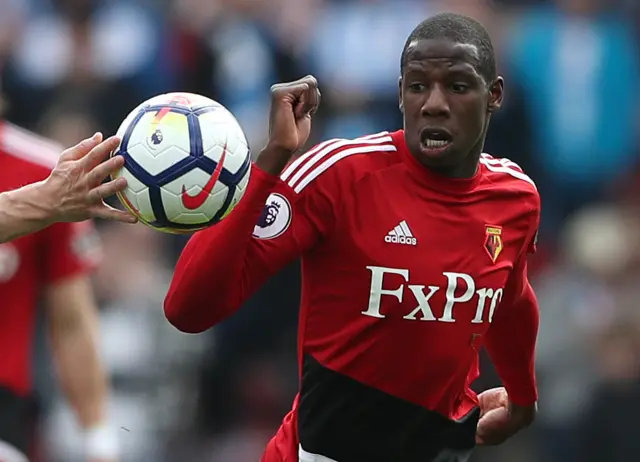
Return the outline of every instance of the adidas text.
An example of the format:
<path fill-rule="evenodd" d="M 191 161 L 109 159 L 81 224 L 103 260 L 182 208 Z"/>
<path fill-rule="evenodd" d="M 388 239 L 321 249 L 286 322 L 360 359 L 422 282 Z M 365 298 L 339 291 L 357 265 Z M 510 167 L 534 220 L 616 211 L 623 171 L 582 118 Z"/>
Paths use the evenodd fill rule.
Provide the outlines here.
<path fill-rule="evenodd" d="M 384 239 L 386 243 L 395 243 L 402 244 L 411 245 L 415 246 L 417 243 L 417 241 L 415 237 L 410 237 L 391 235 L 386 235 Z"/>

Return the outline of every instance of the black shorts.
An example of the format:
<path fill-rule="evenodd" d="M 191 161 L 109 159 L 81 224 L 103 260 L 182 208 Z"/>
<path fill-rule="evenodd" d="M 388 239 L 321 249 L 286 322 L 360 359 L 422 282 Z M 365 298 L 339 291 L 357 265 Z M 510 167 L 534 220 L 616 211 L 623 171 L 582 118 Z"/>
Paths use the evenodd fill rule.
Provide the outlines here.
<path fill-rule="evenodd" d="M 471 457 L 474 446 L 470 447 L 470 441 L 475 441 L 475 434 L 480 413 L 479 408 L 475 408 L 468 414 L 459 421 L 460 427 L 455 428 L 450 435 L 445 435 L 445 440 L 449 437 L 449 441 L 445 441 L 445 446 L 448 449 L 444 449 L 430 462 L 467 462 Z"/>
<path fill-rule="evenodd" d="M 479 408 L 474 408 L 471 412 L 456 422 L 458 425 L 452 427 L 440 435 L 439 440 L 441 449 L 436 456 L 428 456 L 428 461 L 422 458 L 418 461 L 413 459 L 398 461 L 394 459 L 388 462 L 469 462 L 475 447 L 475 435 L 480 412 Z M 342 460 L 336 461 L 324 456 L 307 452 L 299 445 L 299 458 L 300 462 L 342 462 Z M 280 453 L 274 446 L 275 437 L 269 444 L 263 457 L 262 461 L 271 461 L 280 460 Z M 363 460 L 352 458 L 352 461 Z"/>
<path fill-rule="evenodd" d="M 5 446 L 12 447 L 24 455 L 29 454 L 32 443 L 33 434 L 35 426 L 36 407 L 34 400 L 20 396 L 11 390 L 0 385 L 0 448 Z M 5 460 L 0 457 L 0 460 Z"/>
<path fill-rule="evenodd" d="M 472 454 L 472 450 L 443 450 L 434 460 L 433 458 L 432 462 L 468 462 Z"/>

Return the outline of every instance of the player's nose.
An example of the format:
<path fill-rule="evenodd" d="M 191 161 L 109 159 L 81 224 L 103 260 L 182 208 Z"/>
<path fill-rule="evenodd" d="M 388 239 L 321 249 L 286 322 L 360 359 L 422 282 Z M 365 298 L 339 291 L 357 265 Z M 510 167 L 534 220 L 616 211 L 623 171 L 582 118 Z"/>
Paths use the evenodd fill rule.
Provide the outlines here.
<path fill-rule="evenodd" d="M 430 117 L 448 117 L 450 114 L 450 107 L 446 96 L 446 92 L 439 85 L 434 85 L 427 94 L 427 95 L 422 107 L 422 115 Z"/>

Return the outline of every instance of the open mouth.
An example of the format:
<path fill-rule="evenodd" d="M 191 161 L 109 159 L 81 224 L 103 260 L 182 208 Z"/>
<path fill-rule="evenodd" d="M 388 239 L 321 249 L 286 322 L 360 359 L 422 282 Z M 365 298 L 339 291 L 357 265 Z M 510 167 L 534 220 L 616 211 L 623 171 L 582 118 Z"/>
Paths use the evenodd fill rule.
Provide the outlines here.
<path fill-rule="evenodd" d="M 453 140 L 452 135 L 447 131 L 443 129 L 435 129 L 427 128 L 422 130 L 421 135 L 421 142 L 424 147 L 431 150 L 440 150 L 447 147 Z"/>

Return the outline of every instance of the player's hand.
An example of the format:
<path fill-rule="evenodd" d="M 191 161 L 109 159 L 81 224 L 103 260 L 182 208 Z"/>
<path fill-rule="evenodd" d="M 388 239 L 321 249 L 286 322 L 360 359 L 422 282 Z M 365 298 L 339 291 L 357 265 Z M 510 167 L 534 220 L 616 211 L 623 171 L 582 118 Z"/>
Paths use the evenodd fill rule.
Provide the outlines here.
<path fill-rule="evenodd" d="M 275 175 L 279 174 L 288 162 L 293 154 L 305 144 L 310 135 L 312 115 L 316 112 L 320 102 L 320 93 L 317 80 L 310 75 L 293 82 L 276 84 L 271 89 L 271 102 L 269 128 L 269 139 L 266 146 L 258 158 L 257 164 L 264 170 Z"/>
<path fill-rule="evenodd" d="M 503 388 L 496 388 L 485 391 L 478 396 L 480 409 L 480 418 L 477 426 L 476 441 L 477 445 L 497 445 L 501 444 L 509 438 L 532 423 L 535 417 L 536 411 L 536 406 L 518 406 L 509 402 L 507 391 Z"/>
<path fill-rule="evenodd" d="M 64 151 L 60 157 L 56 166 L 49 176 L 42 184 L 47 207 L 51 209 L 52 222 L 72 222 L 83 221 L 90 218 L 99 218 L 130 223 L 134 223 L 138 220 L 129 213 L 110 207 L 104 203 L 104 199 L 126 188 L 127 182 L 123 177 L 104 183 L 103 182 L 110 174 L 123 166 L 125 160 L 120 156 L 109 157 L 110 153 L 119 145 L 119 140 L 115 136 L 104 140 L 102 134 L 98 133 L 91 138 L 83 141 L 75 146 Z"/>

